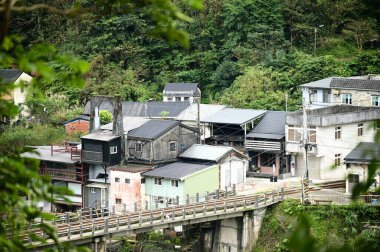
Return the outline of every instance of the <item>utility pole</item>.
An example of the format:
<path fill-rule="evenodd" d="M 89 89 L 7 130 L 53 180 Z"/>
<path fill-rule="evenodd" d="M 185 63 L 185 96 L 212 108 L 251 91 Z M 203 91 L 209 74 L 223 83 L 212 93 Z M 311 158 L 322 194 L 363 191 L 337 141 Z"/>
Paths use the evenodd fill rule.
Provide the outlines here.
<path fill-rule="evenodd" d="M 319 25 L 318 27 L 314 27 L 314 56 L 316 56 L 317 38 L 317 34 L 318 28 L 321 28 L 325 26 L 323 25 Z"/>
<path fill-rule="evenodd" d="M 302 178 L 302 200 L 303 204 L 308 204 L 309 200 L 309 180 L 308 163 L 308 159 L 307 154 L 309 146 L 308 139 L 307 118 L 307 105 L 305 99 L 303 101 L 303 131 L 302 140 L 303 154 L 303 158 L 305 170 L 305 173 Z"/>
<path fill-rule="evenodd" d="M 197 111 L 197 127 L 199 131 L 198 144 L 202 143 L 201 142 L 201 135 L 200 120 L 200 98 L 201 100 L 200 96 L 198 97 L 196 97 Z"/>

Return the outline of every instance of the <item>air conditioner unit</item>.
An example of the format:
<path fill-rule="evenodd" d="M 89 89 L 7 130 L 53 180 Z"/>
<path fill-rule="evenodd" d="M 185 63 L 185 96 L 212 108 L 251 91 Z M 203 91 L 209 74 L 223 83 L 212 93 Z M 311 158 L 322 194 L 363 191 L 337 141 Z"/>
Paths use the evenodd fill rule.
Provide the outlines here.
<path fill-rule="evenodd" d="M 333 89 L 332 94 L 338 96 L 336 95 L 340 95 L 340 90 L 334 90 Z"/>

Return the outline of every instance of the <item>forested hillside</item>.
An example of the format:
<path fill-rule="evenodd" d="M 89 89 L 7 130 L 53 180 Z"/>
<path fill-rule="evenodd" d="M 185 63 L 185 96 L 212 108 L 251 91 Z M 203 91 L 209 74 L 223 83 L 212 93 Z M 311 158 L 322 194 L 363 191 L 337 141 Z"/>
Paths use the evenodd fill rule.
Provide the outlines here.
<path fill-rule="evenodd" d="M 299 91 L 293 87 L 311 81 L 330 76 L 344 76 L 380 73 L 380 45 L 379 41 L 380 1 L 373 0 L 205 0 L 203 11 L 185 10 L 185 13 L 193 18 L 193 22 L 178 24 L 189 34 L 190 44 L 187 49 L 176 43 L 168 44 L 157 36 L 141 10 L 128 15 L 111 16 L 102 16 L 95 19 L 78 18 L 70 19 L 42 11 L 31 14 L 15 14 L 12 19 L 11 32 L 23 36 L 25 46 L 40 43 L 49 43 L 57 46 L 61 51 L 87 60 L 92 67 L 86 76 L 86 85 L 83 90 L 63 86 L 58 83 L 46 83 L 44 90 L 47 94 L 62 94 L 66 96 L 70 104 L 82 104 L 93 93 L 109 95 L 120 94 L 123 99 L 143 101 L 152 98 L 159 100 L 163 86 L 167 82 L 199 82 L 203 93 L 203 102 L 218 102 L 240 107 L 274 109 L 285 109 L 285 93 L 289 93 L 289 109 L 295 109 L 300 102 Z M 74 1 L 66 0 L 48 0 L 49 4 L 59 7 L 68 7 Z M 27 2 L 33 4 L 47 1 L 41 0 L 35 0 Z M 50 63 L 57 68 L 62 67 L 54 61 Z"/>

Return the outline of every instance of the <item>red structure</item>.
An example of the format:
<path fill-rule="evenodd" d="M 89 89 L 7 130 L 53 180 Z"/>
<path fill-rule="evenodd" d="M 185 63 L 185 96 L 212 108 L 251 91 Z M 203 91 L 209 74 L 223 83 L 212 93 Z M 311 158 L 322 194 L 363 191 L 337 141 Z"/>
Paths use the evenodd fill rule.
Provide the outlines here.
<path fill-rule="evenodd" d="M 86 134 L 89 132 L 90 118 L 87 116 L 79 116 L 79 117 L 72 119 L 64 123 L 66 131 L 67 134 L 69 135 L 75 133 L 82 133 Z"/>

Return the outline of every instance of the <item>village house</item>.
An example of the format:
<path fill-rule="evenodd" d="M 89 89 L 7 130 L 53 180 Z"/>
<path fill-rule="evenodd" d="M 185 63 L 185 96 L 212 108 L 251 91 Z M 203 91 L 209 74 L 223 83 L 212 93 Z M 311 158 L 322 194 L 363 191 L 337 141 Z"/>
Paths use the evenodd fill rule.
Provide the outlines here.
<path fill-rule="evenodd" d="M 344 77 L 331 77 L 301 85 L 302 91 L 302 96 L 305 104 L 311 104 L 311 109 L 322 107 L 342 104 L 358 106 L 379 107 L 380 105 L 380 76 L 372 75 L 364 75 L 366 76 Z"/>
<path fill-rule="evenodd" d="M 141 209 L 141 206 L 145 203 L 143 202 L 145 192 L 144 179 L 141 175 L 141 173 L 152 169 L 151 166 L 131 164 L 127 164 L 125 165 L 120 165 L 112 166 L 108 168 L 108 174 L 110 186 L 109 189 L 109 196 L 110 208 L 116 212 L 133 211 L 136 209 Z"/>
<path fill-rule="evenodd" d="M 82 115 L 77 117 L 76 117 L 63 123 L 65 127 L 65 130 L 67 135 L 76 134 L 85 134 L 89 133 L 90 118 L 91 117 Z"/>
<path fill-rule="evenodd" d="M 197 195 L 204 198 L 206 193 L 214 191 L 219 188 L 219 165 L 215 162 L 189 162 L 179 161 L 153 169 L 142 174 L 145 178 L 145 198 L 151 208 L 159 208 L 161 207 L 181 204 L 185 204 L 187 200 L 194 202 Z"/>
<path fill-rule="evenodd" d="M 199 108 L 197 104 L 193 103 L 177 116 L 175 119 L 176 120 L 186 125 L 194 128 L 198 128 L 198 118 L 200 122 L 202 121 L 226 107 L 225 105 L 207 104 L 199 104 Z M 211 136 L 210 131 L 211 126 L 207 123 L 199 123 L 202 143 L 204 143 L 206 138 L 208 138 Z M 198 107 L 199 109 L 199 119 L 198 116 Z"/>
<path fill-rule="evenodd" d="M 350 106 L 344 105 L 336 105 L 307 111 L 307 127 L 308 141 L 311 145 L 308 151 L 308 164 L 309 178 L 314 179 L 330 180 L 337 179 L 345 179 L 346 175 L 346 169 L 343 163 L 343 159 L 359 142 L 373 142 L 375 134 L 380 127 L 374 123 L 380 118 L 380 108 Z M 291 169 L 292 175 L 301 176 L 305 175 L 305 168 L 303 160 L 303 147 L 301 147 L 303 114 L 301 110 L 300 112 L 287 113 L 285 130 L 286 134 L 286 153 L 291 156 Z"/>
<path fill-rule="evenodd" d="M 152 165 L 167 162 L 172 162 L 177 160 L 178 155 L 195 143 L 197 143 L 199 136 L 198 130 L 185 125 L 177 121 L 167 120 L 150 120 L 139 127 L 129 131 L 126 137 L 126 150 L 127 154 L 126 158 L 129 162 L 150 164 Z"/>
<path fill-rule="evenodd" d="M 34 147 L 34 152 L 27 152 L 20 155 L 26 158 L 31 158 L 40 160 L 40 173 L 47 176 L 51 177 L 51 181 L 53 185 L 66 188 L 72 191 L 74 195 L 65 195 L 72 202 L 67 202 L 62 198 L 56 196 L 53 204 L 46 202 L 42 203 L 43 210 L 47 212 L 60 212 L 77 210 L 84 207 L 86 202 L 85 185 L 88 172 L 87 168 L 81 161 L 81 153 L 80 146 L 76 143 L 65 142 L 61 145 L 41 146 Z"/>
<path fill-rule="evenodd" d="M 197 162 L 201 163 L 205 165 L 212 165 L 217 164 L 219 171 L 219 179 L 218 183 L 220 189 L 225 189 L 225 187 L 231 188 L 234 184 L 237 185 L 246 182 L 246 174 L 248 170 L 249 161 L 249 157 L 248 157 L 232 147 L 226 146 L 216 146 L 200 144 L 195 144 L 178 156 L 184 161 L 189 162 Z"/>
<path fill-rule="evenodd" d="M 360 142 L 354 149 L 345 156 L 344 161 L 346 168 L 346 193 L 352 193 L 354 186 L 360 182 L 366 181 L 368 177 L 368 166 L 372 161 L 377 167 L 380 163 L 379 157 L 380 149 L 380 144 L 372 142 Z M 380 174 L 378 169 L 375 174 L 374 180 L 374 187 L 378 186 L 380 181 Z"/>
<path fill-rule="evenodd" d="M 206 138 L 205 141 L 206 144 L 221 145 L 227 145 L 232 146 L 243 149 L 246 135 L 250 131 L 251 131 L 263 115 L 265 114 L 265 110 L 244 109 L 230 108 L 225 108 L 218 111 L 212 115 L 207 117 L 201 121 L 204 125 L 204 132 L 210 131 L 210 137 Z"/>
<path fill-rule="evenodd" d="M 250 133 L 246 135 L 245 148 L 250 158 L 253 169 L 261 174 L 280 175 L 284 176 L 290 174 L 290 168 L 289 157 L 286 153 L 285 148 L 285 122 L 286 112 L 282 111 L 267 111 L 261 120 Z"/>
<path fill-rule="evenodd" d="M 11 90 L 11 93 L 1 98 L 12 102 L 19 107 L 19 115 L 15 118 L 6 118 L 2 117 L 0 118 L 3 123 L 8 123 L 18 119 L 22 117 L 25 117 L 29 115 L 27 110 L 26 103 L 27 89 L 28 89 L 27 85 L 32 81 L 32 76 L 29 75 L 19 70 L 15 69 L 0 69 L 0 85 L 9 84 L 14 84 L 15 88 Z"/>
<path fill-rule="evenodd" d="M 163 93 L 163 101 L 166 102 L 182 102 L 187 101 L 191 103 L 195 103 L 197 99 L 201 97 L 201 92 L 198 86 L 198 83 L 167 83 L 164 88 Z"/>

